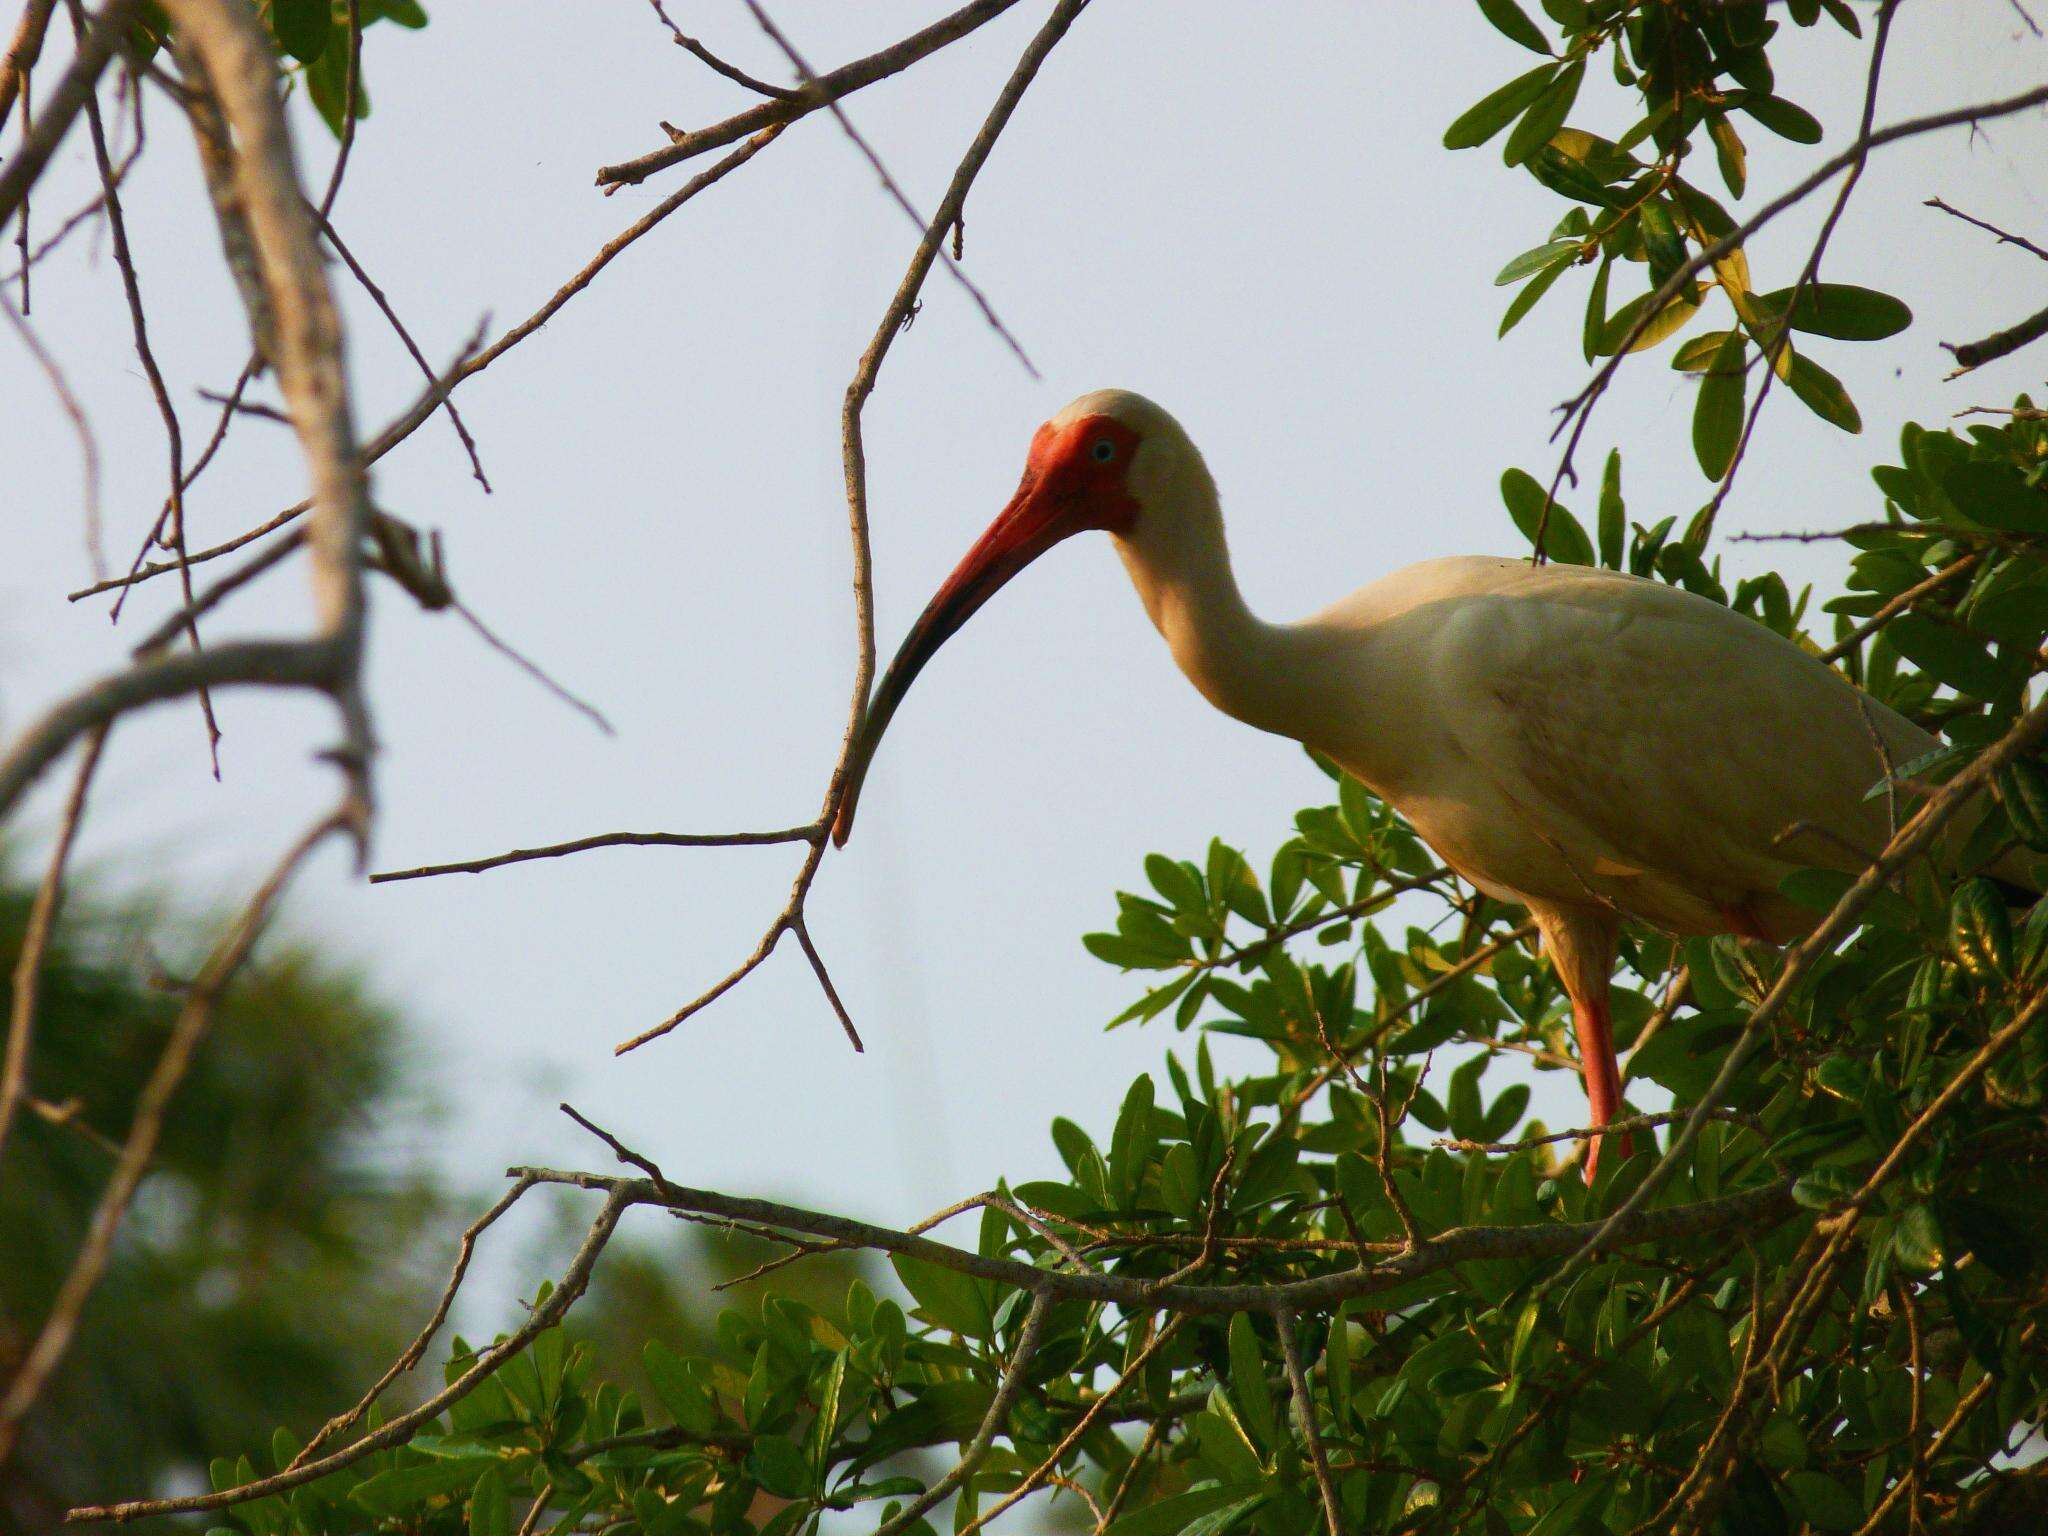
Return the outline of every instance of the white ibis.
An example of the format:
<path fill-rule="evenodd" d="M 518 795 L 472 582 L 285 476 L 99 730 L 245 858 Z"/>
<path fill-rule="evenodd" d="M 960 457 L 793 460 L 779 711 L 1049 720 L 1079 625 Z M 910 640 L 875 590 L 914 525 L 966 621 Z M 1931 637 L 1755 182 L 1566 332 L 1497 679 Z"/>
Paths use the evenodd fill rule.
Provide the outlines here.
<path fill-rule="evenodd" d="M 1783 944 L 1817 920 L 1778 892 L 1782 877 L 1806 865 L 1861 870 L 1888 839 L 1886 805 L 1865 795 L 1885 772 L 1933 747 L 1933 738 L 1770 629 L 1701 596 L 1615 571 L 1482 556 L 1439 558 L 1402 569 L 1296 624 L 1269 625 L 1250 613 L 1231 573 L 1217 489 L 1196 447 L 1168 412 L 1132 392 L 1102 391 L 1081 396 L 1036 432 L 1018 491 L 925 608 L 874 694 L 856 748 L 833 839 L 845 843 L 864 773 L 901 698 L 936 650 L 1000 587 L 1051 546 L 1086 529 L 1110 533 L 1146 609 L 1185 675 L 1212 704 L 1233 718 L 1319 749 L 1396 807 L 1449 867 L 1484 893 L 1528 907 L 1570 1001 L 1593 1126 L 1608 1124 L 1621 1104 L 1620 1077 L 1610 1030 L 1609 985 L 1621 920 L 1630 917 L 1677 935 L 1726 934 Z M 1598 1164 L 1598 1136 L 1587 1151 L 1587 1178 Z"/>

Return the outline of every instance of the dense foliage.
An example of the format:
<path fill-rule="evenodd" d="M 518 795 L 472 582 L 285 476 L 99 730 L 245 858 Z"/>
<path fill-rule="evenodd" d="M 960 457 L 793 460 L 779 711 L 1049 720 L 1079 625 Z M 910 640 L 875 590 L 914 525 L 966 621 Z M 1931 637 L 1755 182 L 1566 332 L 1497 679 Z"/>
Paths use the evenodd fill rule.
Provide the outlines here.
<path fill-rule="evenodd" d="M 1198 1037 L 1132 1086 L 1113 1127 L 1052 1126 L 1067 1178 L 1002 1188 L 980 1202 L 972 1251 L 871 1232 L 857 1242 L 891 1251 L 903 1300 L 856 1281 L 840 1313 L 785 1297 L 724 1313 L 711 1343 L 644 1342 L 645 1391 L 598 1379 L 586 1350 L 552 1327 L 490 1374 L 458 1339 L 445 1378 L 470 1387 L 420 1431 L 319 1478 L 234 1504 L 213 1518 L 240 1532 L 799 1532 L 846 1510 L 888 1521 L 958 1461 L 954 1530 L 971 1530 L 1023 1493 L 1113 1536 L 1350 1530 L 1533 1536 L 1682 1529 L 1751 1533 L 2026 1529 L 2042 1481 L 2010 1461 L 2048 1409 L 2048 1183 L 2048 906 L 1982 872 L 2017 848 L 2048 852 L 2048 768 L 1998 747 L 2027 713 L 2048 627 L 2048 424 L 2026 398 L 1988 425 L 1903 431 L 1897 463 L 1875 470 L 1869 523 L 1848 532 L 1847 594 L 1816 607 L 1772 573 L 1730 584 L 1711 542 L 1719 497 L 1686 527 L 1630 522 L 1614 455 L 1586 523 L 1521 470 L 1502 478 L 1512 522 L 1551 559 L 1605 564 L 1686 586 L 1806 644 L 1945 742 L 1872 787 L 1902 821 L 1988 749 L 2007 755 L 1939 861 L 1917 859 L 1872 892 L 1824 870 L 1795 875 L 1785 893 L 1824 914 L 1851 895 L 1861 922 L 1848 942 L 1781 954 L 1733 940 L 1625 936 L 1615 1008 L 1630 1081 L 1713 1110 L 1690 1139 L 1648 1130 L 1583 1184 L 1572 1143 L 1528 1122 L 1528 1071 L 1572 1070 L 1568 1008 L 1522 917 L 1453 881 L 1388 807 L 1345 778 L 1268 859 L 1214 844 L 1199 862 L 1156 855 L 1091 952 L 1152 982 L 1118 1022 L 1165 1021 Z M 1502 271 L 1519 288 L 1504 331 L 1572 271 L 1587 270 L 1586 361 L 1674 342 L 1673 365 L 1700 378 L 1691 437 L 1702 470 L 1725 485 L 1770 380 L 1836 429 L 1860 430 L 1859 411 L 1809 345 L 1883 341 L 1911 321 L 1899 298 L 1792 269 L 1757 293 L 1740 244 L 1701 259 L 1739 225 L 1693 169 L 1706 149 L 1731 200 L 1745 194 L 1745 131 L 1817 143 L 1822 125 L 1775 90 L 1769 46 L 1786 24 L 1885 34 L 1889 5 L 1543 0 L 1544 25 L 1513 0 L 1477 0 L 1488 20 L 1544 60 L 1454 120 L 1450 148 L 1490 142 L 1571 206 L 1546 239 Z M 1612 141 L 1569 125 L 1582 94 L 1606 72 L 1639 119 Z M 290 1465 L 300 1446 L 287 1434 L 214 1466 L 217 1487 L 239 1487 Z M 1624 1245 L 1591 1249 L 1592 1226 L 1642 1189 L 1673 1140 L 1683 1140 Z M 1247 1036 L 1269 1053 L 1255 1072 L 1220 1079 L 1205 1035 Z M 655 1176 L 634 1198 L 705 1210 Z M 1723 328 L 1686 333 L 1716 289 L 1728 308 Z"/>

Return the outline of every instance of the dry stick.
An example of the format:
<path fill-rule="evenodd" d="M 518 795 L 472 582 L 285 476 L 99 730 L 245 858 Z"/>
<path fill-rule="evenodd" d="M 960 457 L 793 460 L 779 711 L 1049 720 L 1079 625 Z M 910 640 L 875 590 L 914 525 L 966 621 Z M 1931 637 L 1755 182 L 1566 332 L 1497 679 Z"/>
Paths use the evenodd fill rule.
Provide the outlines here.
<path fill-rule="evenodd" d="M 458 1378 L 414 1408 L 391 1419 L 381 1427 L 329 1455 L 244 1485 L 202 1495 L 77 1507 L 66 1511 L 66 1523 L 107 1520 L 126 1521 L 153 1515 L 218 1509 L 299 1487 L 351 1465 L 380 1450 L 407 1442 L 414 1433 L 466 1396 L 547 1329 L 557 1324 L 587 1287 L 593 1268 L 629 1202 L 622 1193 L 608 1197 L 547 1301 L 533 1308 L 525 1324 L 474 1357 L 474 1363 Z"/>
<path fill-rule="evenodd" d="M 989 1509 L 956 1530 L 955 1536 L 971 1536 L 1026 1497 L 1055 1472 L 1060 1462 L 1080 1440 L 1127 1384 L 1136 1377 L 1157 1351 L 1178 1332 L 1186 1319 L 1177 1317 L 1156 1333 L 1106 1391 L 1097 1397 L 1041 1463 L 1028 1474 L 1018 1486 Z"/>
<path fill-rule="evenodd" d="M 108 0 L 80 45 L 69 68 L 44 104 L 33 132 L 26 134 L 13 155 L 0 169 L 0 229 L 4 227 L 27 194 L 92 93 L 98 78 L 122 39 L 141 0 Z"/>
<path fill-rule="evenodd" d="M 454 1265 L 431 1317 L 399 1357 L 353 1407 L 329 1419 L 282 1471 L 294 1471 L 315 1455 L 330 1438 L 357 1422 L 397 1378 L 415 1367 L 445 1321 L 466 1274 L 478 1238 L 533 1187 L 534 1180 L 522 1178 L 515 1181 L 503 1196 L 462 1232 Z"/>
<path fill-rule="evenodd" d="M 187 610 L 192 609 L 194 596 L 191 574 L 184 552 L 186 545 L 182 430 L 150 341 L 138 270 L 135 266 L 96 93 L 90 93 L 85 104 L 94 159 L 102 188 L 115 263 L 119 272 L 130 319 L 135 354 L 141 364 L 163 425 L 169 468 L 170 536 Z M 214 779 L 221 778 L 219 750 L 221 734 L 209 690 L 202 685 L 197 691 Z M 67 0 L 73 27 L 83 46 L 86 24 L 81 0 Z M 186 632 L 195 653 L 203 649 L 195 616 L 187 620 Z"/>
<path fill-rule="evenodd" d="M 1583 1140 L 1597 1134 L 1618 1135 L 1655 1127 L 1685 1119 L 1691 1111 L 1676 1110 L 1627 1117 L 1602 1126 L 1560 1132 L 1509 1143 L 1488 1143 L 1456 1138 L 1439 1138 L 1432 1141 L 1433 1146 L 1490 1155 L 1510 1154 L 1564 1141 Z M 1755 1116 L 1733 1109 L 1716 1109 L 1709 1115 L 1711 1119 L 1739 1124 L 1760 1132 L 1761 1127 Z"/>
<path fill-rule="evenodd" d="M 346 23 L 349 51 L 345 66 L 341 132 L 336 157 L 325 189 L 316 209 L 316 218 L 324 227 L 330 218 L 349 160 L 354 140 L 360 83 L 362 28 L 359 0 L 346 0 Z"/>
<path fill-rule="evenodd" d="M 1945 1449 L 1949 1441 L 1960 1429 L 1966 1419 L 1991 1393 L 1999 1383 L 1998 1377 L 1987 1374 L 1959 1398 L 1951 1415 L 1926 1448 L 1923 1460 L 1930 1463 Z M 1913 1485 L 1907 1480 L 1899 1480 L 1885 1494 L 1864 1524 L 1857 1528 L 1853 1536 L 1875 1536 L 1901 1495 Z"/>
<path fill-rule="evenodd" d="M 759 80 L 713 53 L 698 40 L 682 32 L 668 15 L 661 0 L 649 0 L 655 15 L 669 31 L 675 44 L 690 52 L 714 71 L 729 80 L 765 97 L 781 100 L 794 100 L 797 92 Z"/>
<path fill-rule="evenodd" d="M 103 726 L 89 737 L 61 817 L 46 873 L 33 899 L 13 976 L 12 1006 L 4 1059 L 0 1059 L 0 1151 L 4 1149 L 12 1119 L 27 1090 L 27 1072 L 42 967 L 62 895 L 64 873 L 109 729 Z"/>
<path fill-rule="evenodd" d="M 9 1457 L 25 1417 L 68 1348 L 85 1305 L 103 1273 L 118 1228 L 156 1150 L 169 1106 L 211 1021 L 217 1003 L 265 927 L 279 896 L 309 855 L 326 837 L 346 826 L 350 813 L 346 807 L 322 819 L 296 842 L 251 899 L 195 979 L 156 1064 L 141 1091 L 121 1155 L 96 1206 L 86 1236 L 40 1330 L 0 1402 L 0 1464 Z"/>
<path fill-rule="evenodd" d="M 2048 333 L 2048 308 L 2044 308 L 2031 316 L 2013 325 L 1974 342 L 1953 345 L 1946 343 L 1941 344 L 1953 355 L 1959 367 L 1947 377 L 1952 379 L 1987 362 L 2009 355 Z"/>
<path fill-rule="evenodd" d="M 2012 244 L 2048 262 L 2048 250 L 2023 237 L 2011 233 L 1995 225 L 1957 209 L 1938 196 L 1926 200 L 1922 205 L 1939 210 L 1995 236 L 1998 244 Z"/>
<path fill-rule="evenodd" d="M 1275 1284 L 1166 1284 L 1114 1274 L 1051 1272 L 1017 1260 L 986 1256 L 921 1236 L 844 1217 L 758 1199 L 671 1184 L 665 1192 L 650 1180 L 523 1166 L 513 1174 L 623 1197 L 630 1203 L 748 1222 L 888 1253 L 902 1254 L 971 1276 L 1030 1291 L 1049 1288 L 1061 1299 L 1111 1303 L 1132 1312 L 1162 1309 L 1182 1313 L 1224 1314 L 1285 1306 L 1297 1313 L 1322 1311 L 1341 1301 L 1386 1290 L 1454 1265 L 1491 1258 L 1538 1258 L 1567 1254 L 1597 1235 L 1602 1224 L 1594 1221 L 1511 1227 L 1460 1227 L 1441 1232 L 1370 1267 L 1354 1267 Z M 1786 1180 L 1694 1204 L 1636 1212 L 1599 1241 L 1605 1248 L 1775 1223 L 1794 1210 Z"/>
<path fill-rule="evenodd" d="M 922 230 L 926 222 L 870 143 L 862 135 L 836 100 L 827 102 L 827 108 L 850 141 L 869 163 L 886 191 L 914 226 Z M 965 273 L 955 255 L 941 248 L 940 259 L 948 273 L 958 282 L 979 309 L 988 325 L 1001 337 L 1034 381 L 1042 377 L 1018 340 L 997 315 L 985 294 Z M 815 89 L 819 82 L 807 62 L 771 19 L 758 0 L 743 0 L 765 33 L 785 53 L 806 87 Z M 961 224 L 956 219 L 953 226 L 956 236 Z"/>
<path fill-rule="evenodd" d="M 487 645 L 524 672 L 558 700 L 587 718 L 606 736 L 616 736 L 616 729 L 602 711 L 566 687 L 495 632 L 471 609 L 458 599 L 448 605 Z"/>
<path fill-rule="evenodd" d="M 875 1536 L 900 1536 L 932 1509 L 962 1486 L 986 1458 L 997 1434 L 1005 1427 L 1009 1414 L 1024 1389 L 1026 1373 L 1041 1344 L 1051 1308 L 1049 1293 L 1042 1291 L 1034 1295 L 1009 1366 L 974 1435 L 958 1463 L 927 1490 L 876 1531 Z"/>
<path fill-rule="evenodd" d="M 39 58 L 50 18 L 54 10 L 55 0 L 27 0 L 14 35 L 4 56 L 0 56 L 0 127 L 4 127 L 17 93 L 26 94 L 29 75 Z M 25 125 L 27 105 L 24 98 Z"/>
<path fill-rule="evenodd" d="M 873 594 L 862 414 L 888 352 L 918 297 L 947 232 L 958 217 L 966 195 L 1043 62 L 1085 6 L 1088 0 L 1060 0 L 1024 51 L 958 166 L 870 343 L 862 355 L 846 391 L 840 420 L 850 532 L 857 645 L 856 667 L 847 721 L 816 825 L 818 833 L 795 877 L 784 905 L 750 955 L 724 979 L 659 1024 L 615 1046 L 615 1054 L 623 1054 L 665 1034 L 728 991 L 768 958 L 784 933 L 794 931 L 827 846 L 823 835 L 837 814 L 875 671 Z"/>
<path fill-rule="evenodd" d="M 1098 1522 L 1094 1536 L 1103 1536 L 1136 1486 L 1139 1470 L 1145 1460 L 1166 1434 L 1164 1419 L 1154 1421 L 1148 1428 L 1145 1436 L 1129 1462 L 1110 1502 Z"/>
<path fill-rule="evenodd" d="M 1712 1084 L 1704 1092 L 1661 1159 L 1615 1211 L 1598 1226 L 1599 1241 L 1609 1237 L 1668 1181 L 1739 1074 L 1762 1044 L 1766 1028 L 1785 1005 L 1799 979 L 1817 958 L 1831 951 L 1890 877 L 1930 846 L 1941 829 L 1998 769 L 2027 751 L 2048 732 L 2048 698 L 2038 703 L 1999 741 L 1976 758 L 1923 804 L 1812 932 L 1789 951 L 1775 984 L 1753 1011 Z M 1592 1242 L 1542 1282 L 1537 1295 L 1552 1288 L 1575 1271 L 1596 1245 Z"/>
<path fill-rule="evenodd" d="M 32 299 L 29 255 L 30 251 L 32 211 L 32 197 L 24 193 L 16 233 L 16 244 L 19 255 L 19 282 L 21 311 L 25 316 L 32 311 Z M 30 75 L 24 71 L 20 83 L 24 135 L 31 134 L 34 128 L 32 86 Z"/>
<path fill-rule="evenodd" d="M 308 464 L 314 512 L 308 535 L 316 629 L 307 640 L 237 642 L 200 654 L 154 657 L 72 693 L 27 729 L 0 759 L 0 820 L 72 741 L 127 710 L 183 696 L 203 686 L 299 686 L 328 693 L 341 715 L 345 741 L 335 756 L 347 776 L 359 823 L 368 817 L 371 732 L 358 681 L 364 624 L 361 550 L 368 521 L 367 487 L 350 417 L 340 324 L 298 178 L 277 88 L 277 57 L 252 10 L 229 0 L 164 0 L 182 45 L 198 59 L 233 134 L 233 206 L 218 206 L 226 241 L 245 243 L 255 262 L 265 305 L 242 289 L 253 329 L 273 332 L 268 346 Z"/>
<path fill-rule="evenodd" d="M 595 256 L 549 297 L 535 312 L 480 351 L 470 349 L 462 364 L 361 448 L 364 464 L 377 462 L 431 417 L 447 394 L 543 327 L 566 303 L 587 287 L 613 258 L 696 195 L 748 161 L 781 131 L 779 124 L 748 141 L 696 177 L 601 247 Z M 301 501 L 282 510 L 264 523 L 218 545 L 192 553 L 188 562 L 195 565 L 227 555 L 296 520 L 308 510 L 309 502 Z M 177 569 L 172 563 L 145 565 L 127 577 L 92 584 L 68 595 L 71 602 L 142 582 Z"/>
<path fill-rule="evenodd" d="M 372 279 L 347 246 L 325 214 L 316 209 L 314 213 L 323 235 L 389 323 L 429 384 L 436 382 L 437 374 L 390 303 L 383 289 Z M 481 463 L 477 448 L 451 396 L 441 402 L 469 460 L 473 476 L 488 495 L 492 488 Z"/>
<path fill-rule="evenodd" d="M 79 441 L 83 470 L 85 514 L 85 538 L 88 555 L 96 572 L 104 569 L 100 491 L 100 461 L 97 442 L 89 421 L 55 357 L 49 353 L 25 318 L 0 294 L 0 313 L 4 313 L 45 375 L 58 402 Z"/>
<path fill-rule="evenodd" d="M 1273 1314 L 1292 1391 L 1293 1406 L 1308 1449 L 1312 1467 L 1321 1495 L 1329 1536 L 1343 1536 L 1343 1521 L 1322 1438 L 1316 1423 L 1315 1411 L 1291 1312 L 1284 1308 L 1276 1308 Z"/>
<path fill-rule="evenodd" d="M 1820 660 L 1830 663 L 1837 661 L 1890 621 L 1922 599 L 1975 567 L 1981 558 L 1980 552 L 1965 555 L 1938 570 L 1929 577 L 1891 598 L 1863 623 L 1819 655 Z"/>
<path fill-rule="evenodd" d="M 876 53 L 833 70 L 817 80 L 816 85 L 788 97 L 765 101 L 710 127 L 679 135 L 670 146 L 597 171 L 596 184 L 612 188 L 642 181 L 649 175 L 769 128 L 778 129 L 846 95 L 895 74 L 965 36 L 1014 5 L 1017 0 L 975 0 L 936 23 Z"/>
<path fill-rule="evenodd" d="M 1776 380 L 1779 363 L 1791 349 L 1792 317 L 1816 280 L 1822 257 L 1868 161 L 1868 141 L 1874 121 L 1880 77 L 1892 24 L 1900 0 L 1881 0 L 1876 19 L 1857 141 L 1865 147 L 1851 163 L 1789 296 L 1775 336 L 1762 350 L 1764 365 L 1758 390 L 1745 419 L 1729 462 L 1699 520 L 1702 536 L 1711 531 L 1715 518 L 1732 490 L 1762 410 Z"/>
<path fill-rule="evenodd" d="M 1742 247 L 1748 237 L 1848 167 L 1861 162 L 1872 149 L 1918 134 L 2007 115 L 2048 101 L 2048 84 L 2010 97 L 1904 120 L 1861 135 L 1844 151 L 1829 159 L 1804 179 L 1763 206 L 1724 236 L 1691 255 L 1655 289 L 1640 315 L 1586 385 L 1560 407 L 1561 417 L 1551 439 L 1568 432 L 1566 448 L 1546 495 L 1545 518 L 1559 486 L 1567 474 L 1593 408 L 1636 341 L 1684 285 L 1704 269 Z"/>
<path fill-rule="evenodd" d="M 656 846 L 691 847 L 753 846 L 815 840 L 820 834 L 814 824 L 771 831 L 701 834 L 613 832 L 545 846 L 516 849 L 488 858 L 374 873 L 368 877 L 371 884 L 401 881 L 455 873 L 472 874 L 526 861 L 554 858 L 600 848 Z"/>

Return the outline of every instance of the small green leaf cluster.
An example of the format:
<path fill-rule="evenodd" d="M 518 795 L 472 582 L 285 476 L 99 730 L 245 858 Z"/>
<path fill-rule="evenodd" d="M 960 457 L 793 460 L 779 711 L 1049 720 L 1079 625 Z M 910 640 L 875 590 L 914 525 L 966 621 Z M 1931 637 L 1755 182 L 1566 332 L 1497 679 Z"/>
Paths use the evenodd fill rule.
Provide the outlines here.
<path fill-rule="evenodd" d="M 310 100 L 332 133 L 340 139 L 349 115 L 360 121 L 370 115 L 370 97 L 363 77 L 361 31 L 383 20 L 412 31 L 426 27 L 429 18 L 419 0 L 291 0 L 260 0 L 259 9 L 288 71 L 303 83 Z M 133 27 L 132 45 L 141 57 L 148 58 L 171 38 L 171 21 L 157 5 L 146 0 Z"/>
<path fill-rule="evenodd" d="M 1823 127 L 1807 110 L 1777 94 L 1768 48 L 1782 26 L 1762 0 L 1687 0 L 1674 4 L 1642 4 L 1635 0 L 1546 0 L 1542 7 L 1555 39 L 1514 0 L 1479 0 L 1481 11 L 1505 36 L 1549 60 L 1497 87 L 1450 124 L 1442 142 L 1452 150 L 1480 146 L 1505 132 L 1501 156 L 1572 205 L 1542 242 L 1507 261 L 1495 284 L 1521 285 L 1499 326 L 1505 336 L 1573 266 L 1592 266 L 1581 334 L 1585 361 L 1653 348 L 1685 330 L 1716 286 L 1727 300 L 1730 324 L 1696 334 L 1673 352 L 1672 367 L 1698 379 L 1692 442 L 1703 473 L 1718 480 L 1730 470 L 1742 433 L 1751 367 L 1764 360 L 1807 409 L 1846 432 L 1861 431 L 1861 415 L 1838 378 L 1793 343 L 1792 332 L 1848 342 L 1884 340 L 1911 324 L 1909 307 L 1888 294 L 1854 284 L 1804 282 L 1761 293 L 1753 291 L 1746 252 L 1739 243 L 1667 292 L 1695 258 L 1738 227 L 1726 207 L 1683 170 L 1705 134 L 1726 192 L 1739 200 L 1747 182 L 1747 152 L 1736 118 L 1797 144 L 1818 143 Z M 1604 56 L 1616 85 L 1634 98 L 1632 124 L 1614 140 L 1568 125 L 1592 64 Z M 1825 10 L 1844 30 L 1861 35 L 1856 13 L 1840 0 L 1786 7 L 1791 21 L 1810 27 Z M 1642 270 L 1642 291 L 1610 309 L 1610 289 L 1632 265 Z"/>

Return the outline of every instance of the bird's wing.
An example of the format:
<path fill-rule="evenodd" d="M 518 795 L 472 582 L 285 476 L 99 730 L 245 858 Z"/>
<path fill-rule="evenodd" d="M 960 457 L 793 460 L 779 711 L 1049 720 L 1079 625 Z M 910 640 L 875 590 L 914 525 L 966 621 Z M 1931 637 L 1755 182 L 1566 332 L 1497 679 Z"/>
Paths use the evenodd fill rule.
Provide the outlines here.
<path fill-rule="evenodd" d="M 1887 770 L 1931 747 L 1933 739 L 1767 628 L 1702 597 L 1617 573 L 1553 566 L 1510 572 L 1451 603 L 1433 648 L 1453 733 L 1539 834 L 1601 892 L 1640 878 L 1725 904 L 1773 891 L 1785 872 L 1804 864 L 1859 869 L 1885 842 L 1890 829 L 1886 799 L 1865 797 Z"/>

